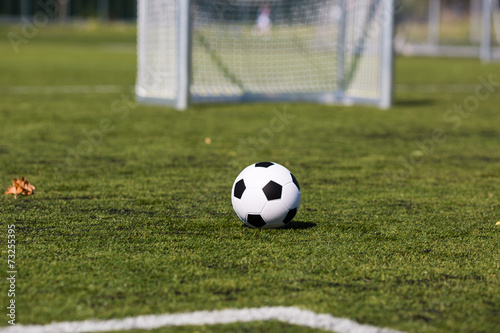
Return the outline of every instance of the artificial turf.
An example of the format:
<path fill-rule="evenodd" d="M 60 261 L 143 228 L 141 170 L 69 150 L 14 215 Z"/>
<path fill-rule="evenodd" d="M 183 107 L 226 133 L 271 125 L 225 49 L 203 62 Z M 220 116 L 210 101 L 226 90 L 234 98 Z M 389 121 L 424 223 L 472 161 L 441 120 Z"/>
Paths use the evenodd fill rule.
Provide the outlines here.
<path fill-rule="evenodd" d="M 136 104 L 132 91 L 136 72 L 135 28 L 121 25 L 106 27 L 43 27 L 15 52 L 7 38 L 0 39 L 0 183 L 3 191 L 13 179 L 24 176 L 36 186 L 36 194 L 26 197 L 0 196 L 3 271 L 7 270 L 7 225 L 16 225 L 16 324 L 28 324 L 217 309 L 269 306 L 295 306 L 372 325 L 412 332 L 496 332 L 500 326 L 500 226 L 494 224 L 500 220 L 500 84 L 470 112 L 447 112 L 455 105 L 466 105 L 483 77 L 500 83 L 499 64 L 484 65 L 473 59 L 398 58 L 396 62 L 396 88 L 394 108 L 383 111 L 373 107 L 345 107 L 308 104 L 264 104 L 194 105 L 184 112 Z M 287 166 L 297 178 L 302 188 L 302 203 L 294 222 L 287 229 L 255 230 L 243 226 L 231 208 L 230 190 L 235 177 L 248 164 L 271 160 Z M 278 330 L 301 329 L 274 322 L 161 329 L 154 332 L 217 332 L 228 330 L 269 332 Z M 120 91 L 109 93 L 80 93 L 28 92 L 35 87 L 113 85 Z M 0 308 L 6 313 L 8 283 L 1 279 Z M 0 34 L 22 33 L 21 26 L 0 27 Z M 424 88 L 431 84 L 440 88 L 432 94 Z M 274 118 L 284 124 L 278 129 L 270 125 Z M 9 325 L 4 313 L 0 326 Z M 26 93 L 12 87 L 29 87 Z"/>

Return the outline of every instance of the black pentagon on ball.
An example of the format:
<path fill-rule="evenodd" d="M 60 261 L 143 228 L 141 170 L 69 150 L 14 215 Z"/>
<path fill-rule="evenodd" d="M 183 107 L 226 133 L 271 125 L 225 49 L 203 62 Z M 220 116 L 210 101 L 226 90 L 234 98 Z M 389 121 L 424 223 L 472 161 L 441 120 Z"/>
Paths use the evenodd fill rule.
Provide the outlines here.
<path fill-rule="evenodd" d="M 283 222 L 285 225 L 289 223 L 295 216 L 297 212 L 297 208 L 290 209 L 286 216 Z"/>
<path fill-rule="evenodd" d="M 299 191 L 300 191 L 300 187 L 297 180 L 296 179 L 292 173 L 290 173 L 291 176 L 294 184 L 296 185 Z"/>
<path fill-rule="evenodd" d="M 258 163 L 257 164 L 256 162 L 255 167 L 260 167 L 267 168 L 275 164 L 271 162 L 260 162 Z"/>
<path fill-rule="evenodd" d="M 265 185 L 262 189 L 268 200 L 273 200 L 280 199 L 282 194 L 282 186 L 277 183 L 273 181 L 270 181 L 269 183 Z"/>
<path fill-rule="evenodd" d="M 260 228 L 267 224 L 266 223 L 264 219 L 259 215 L 248 214 L 247 221 L 247 223 L 257 228 Z"/>
<path fill-rule="evenodd" d="M 245 191 L 246 187 L 243 179 L 241 179 L 235 184 L 234 191 L 234 197 L 241 199 L 242 196 L 244 191 Z"/>

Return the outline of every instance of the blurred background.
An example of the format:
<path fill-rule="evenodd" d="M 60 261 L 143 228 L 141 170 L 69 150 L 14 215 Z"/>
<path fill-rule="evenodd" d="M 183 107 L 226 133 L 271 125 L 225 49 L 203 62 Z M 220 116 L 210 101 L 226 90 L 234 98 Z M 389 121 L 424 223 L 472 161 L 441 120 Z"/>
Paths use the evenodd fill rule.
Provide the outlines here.
<path fill-rule="evenodd" d="M 137 0 L 64 0 L 2 0 L 0 3 L 0 23 L 11 23 L 20 22 L 22 17 L 32 17 L 37 11 L 47 12 L 49 11 L 55 14 L 52 18 L 53 22 L 62 24 L 92 20 L 99 20 L 103 22 L 122 21 L 126 21 L 135 22 L 137 10 Z"/>
<path fill-rule="evenodd" d="M 401 54 L 412 55 L 467 57 L 477 57 L 481 56 L 483 60 L 500 59 L 500 0 L 420 0 L 396 0 L 396 51 Z M 0 5 L 0 24 L 8 24 L 23 23 L 22 17 L 32 21 L 37 12 L 48 13 L 52 24 L 69 24 L 91 22 L 98 22 L 106 24 L 116 22 L 126 22 L 135 23 L 137 15 L 137 0 L 1 0 Z M 227 4 L 236 4 L 247 7 L 246 13 L 255 11 L 255 17 L 259 8 L 262 4 L 263 0 L 231 0 L 220 3 Z M 273 10 L 272 15 L 279 15 L 281 9 L 286 10 L 287 6 L 286 0 L 272 0 L 264 2 L 272 4 Z M 203 3 L 203 0 L 196 0 L 197 4 Z M 484 3 L 489 3 L 489 8 L 484 7 Z M 323 2 L 326 0 L 306 0 Z"/>

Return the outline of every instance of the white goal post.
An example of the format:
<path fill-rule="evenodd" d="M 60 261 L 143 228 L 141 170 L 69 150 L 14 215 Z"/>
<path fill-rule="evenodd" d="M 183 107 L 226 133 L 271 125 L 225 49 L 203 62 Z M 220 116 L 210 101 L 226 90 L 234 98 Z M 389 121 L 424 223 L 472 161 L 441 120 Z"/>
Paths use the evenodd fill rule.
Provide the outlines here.
<path fill-rule="evenodd" d="M 399 10 L 396 30 L 395 47 L 398 52 L 404 55 L 415 56 L 448 57 L 478 57 L 484 62 L 500 60 L 500 0 L 430 0 L 426 1 L 404 0 L 398 0 Z"/>
<path fill-rule="evenodd" d="M 138 69 L 136 85 L 137 101 L 174 106 L 182 110 L 192 103 L 204 103 L 215 102 L 306 101 L 330 104 L 351 104 L 358 103 L 375 105 L 387 109 L 392 103 L 393 62 L 394 0 L 138 0 Z"/>

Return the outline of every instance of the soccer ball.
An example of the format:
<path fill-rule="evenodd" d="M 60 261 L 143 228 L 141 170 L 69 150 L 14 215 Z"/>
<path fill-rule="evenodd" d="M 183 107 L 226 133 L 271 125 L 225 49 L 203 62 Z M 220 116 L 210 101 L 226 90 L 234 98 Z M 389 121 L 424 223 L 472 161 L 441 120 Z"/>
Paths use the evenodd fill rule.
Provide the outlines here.
<path fill-rule="evenodd" d="M 243 223 L 252 228 L 277 228 L 285 226 L 292 221 L 298 210 L 300 204 L 301 194 L 300 188 L 296 179 L 288 169 L 276 163 L 270 162 L 260 162 L 251 165 L 244 169 L 237 177 L 232 188 L 232 203 L 234 210 Z"/>

